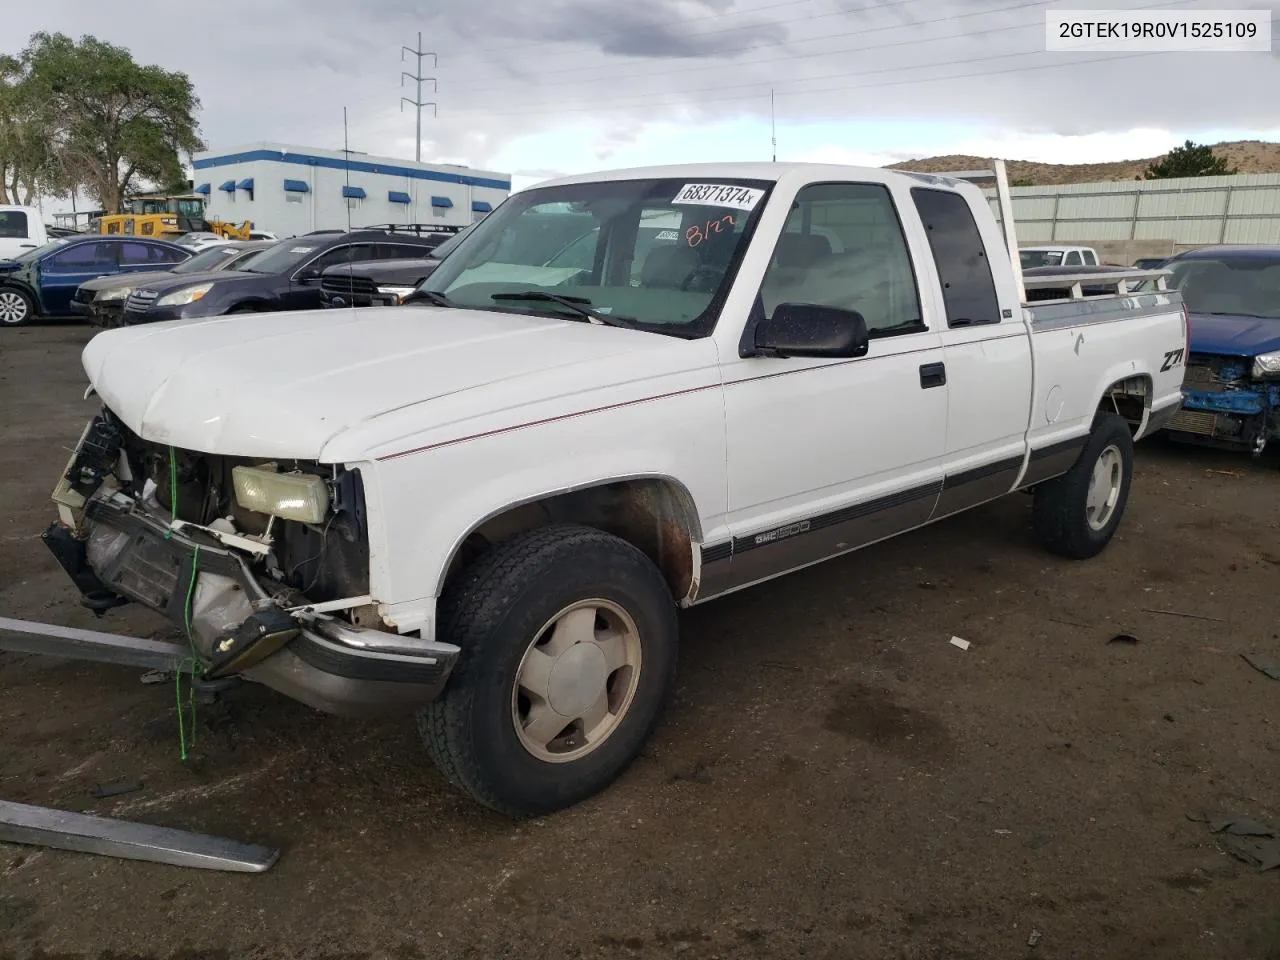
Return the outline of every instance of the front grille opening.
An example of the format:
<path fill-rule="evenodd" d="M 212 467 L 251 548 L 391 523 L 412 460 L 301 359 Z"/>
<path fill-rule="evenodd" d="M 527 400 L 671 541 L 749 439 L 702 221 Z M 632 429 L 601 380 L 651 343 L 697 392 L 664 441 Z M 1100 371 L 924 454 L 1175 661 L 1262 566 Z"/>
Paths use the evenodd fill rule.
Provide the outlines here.
<path fill-rule="evenodd" d="M 273 541 L 272 562 L 252 559 L 253 571 L 266 586 L 273 582 L 301 591 L 312 603 L 368 594 L 368 543 L 363 486 L 359 471 L 337 471 L 331 466 L 308 461 L 279 461 L 281 470 L 300 470 L 329 479 L 334 509 L 324 523 L 315 525 L 277 519 L 270 527 Z M 231 470 L 238 465 L 257 466 L 264 462 L 262 458 L 239 458 L 177 449 L 143 440 L 122 426 L 125 452 L 133 478 L 125 491 L 140 500 L 149 480 L 155 484 L 154 498 L 168 515 L 207 527 L 220 518 L 229 517 L 239 533 L 259 537 L 267 531 L 268 516 L 243 509 L 235 501 Z"/>

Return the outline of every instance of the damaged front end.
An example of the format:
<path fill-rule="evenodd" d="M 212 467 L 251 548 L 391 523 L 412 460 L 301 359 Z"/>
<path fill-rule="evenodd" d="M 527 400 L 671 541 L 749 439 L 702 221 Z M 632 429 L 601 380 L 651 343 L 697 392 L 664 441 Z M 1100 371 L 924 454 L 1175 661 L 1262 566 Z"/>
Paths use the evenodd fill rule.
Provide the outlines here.
<path fill-rule="evenodd" d="M 141 439 L 106 408 L 89 423 L 53 495 L 60 515 L 42 537 L 96 614 L 132 600 L 163 614 L 183 631 L 207 678 L 238 676 L 262 683 L 329 713 L 364 715 L 412 710 L 439 695 L 457 658 L 458 647 L 386 630 L 369 589 L 369 539 L 361 471 L 306 461 L 271 462 L 181 450 Z"/>
<path fill-rule="evenodd" d="M 1175 439 L 1228 449 L 1247 450 L 1258 456 L 1270 441 L 1280 435 L 1280 381 L 1256 375 L 1250 358 L 1192 353 L 1188 359 L 1184 378 L 1182 407 L 1167 428 Z"/>

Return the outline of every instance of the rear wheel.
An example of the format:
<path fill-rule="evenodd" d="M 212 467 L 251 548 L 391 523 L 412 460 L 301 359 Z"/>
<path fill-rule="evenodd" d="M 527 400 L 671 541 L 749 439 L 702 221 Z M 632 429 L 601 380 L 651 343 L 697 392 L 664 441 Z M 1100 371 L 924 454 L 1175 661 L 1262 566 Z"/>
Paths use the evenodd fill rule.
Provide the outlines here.
<path fill-rule="evenodd" d="M 8 326 L 20 326 L 32 319 L 34 312 L 32 300 L 25 292 L 16 288 L 2 288 L 0 292 L 0 324 Z"/>
<path fill-rule="evenodd" d="M 1033 525 L 1036 536 L 1052 552 L 1075 559 L 1089 558 L 1101 552 L 1113 538 L 1126 506 L 1133 473 L 1133 442 L 1128 423 L 1115 413 L 1099 413 L 1095 419 L 1093 430 L 1078 460 L 1066 474 L 1036 487 L 1033 511 Z"/>
<path fill-rule="evenodd" d="M 511 816 L 544 814 L 577 803 L 607 786 L 628 766 L 645 742 L 666 700 L 675 668 L 678 630 L 675 607 L 665 580 L 651 561 L 631 544 L 593 528 L 558 524 L 516 536 L 485 552 L 446 593 L 441 606 L 441 638 L 462 647 L 462 657 L 442 697 L 418 714 L 419 730 L 435 763 L 449 780 L 485 805 Z"/>

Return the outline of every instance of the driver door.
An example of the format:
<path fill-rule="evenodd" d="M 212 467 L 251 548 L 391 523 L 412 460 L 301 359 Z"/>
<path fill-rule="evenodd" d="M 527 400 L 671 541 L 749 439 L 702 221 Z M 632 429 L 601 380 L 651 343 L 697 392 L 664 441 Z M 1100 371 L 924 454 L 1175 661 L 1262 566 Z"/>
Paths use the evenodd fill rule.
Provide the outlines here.
<path fill-rule="evenodd" d="M 872 338 L 867 355 L 857 359 L 726 357 L 723 364 L 728 458 L 728 504 L 732 546 L 728 586 L 744 586 L 926 523 L 942 486 L 947 417 L 947 388 L 934 297 L 918 287 L 906 238 L 891 191 L 882 184 L 823 183 L 801 189 L 763 280 L 755 308 L 757 317 L 769 317 L 781 302 L 799 302 L 855 310 L 863 315 Z M 915 246 L 925 242 L 917 220 Z M 909 197 L 901 207 L 911 212 Z"/>

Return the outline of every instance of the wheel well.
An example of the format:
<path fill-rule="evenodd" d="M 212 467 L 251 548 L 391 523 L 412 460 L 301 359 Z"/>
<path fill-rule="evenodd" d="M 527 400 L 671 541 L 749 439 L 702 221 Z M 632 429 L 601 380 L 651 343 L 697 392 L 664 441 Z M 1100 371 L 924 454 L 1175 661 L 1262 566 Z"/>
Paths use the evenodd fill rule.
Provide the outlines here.
<path fill-rule="evenodd" d="M 1152 396 L 1153 384 L 1151 378 L 1146 375 L 1137 375 L 1116 382 L 1108 387 L 1098 405 L 1098 411 L 1115 412 L 1129 423 L 1131 433 L 1135 435 L 1144 427 L 1149 410 Z"/>
<path fill-rule="evenodd" d="M 662 572 L 677 602 L 694 593 L 694 545 L 701 537 L 695 506 L 688 492 L 679 484 L 662 478 L 636 478 L 559 493 L 514 506 L 495 514 L 475 527 L 455 550 L 440 586 L 440 593 L 484 550 L 519 533 L 553 523 L 573 522 L 591 526 L 624 539 L 646 554 Z"/>

